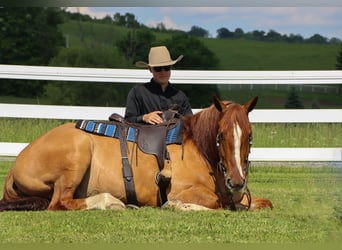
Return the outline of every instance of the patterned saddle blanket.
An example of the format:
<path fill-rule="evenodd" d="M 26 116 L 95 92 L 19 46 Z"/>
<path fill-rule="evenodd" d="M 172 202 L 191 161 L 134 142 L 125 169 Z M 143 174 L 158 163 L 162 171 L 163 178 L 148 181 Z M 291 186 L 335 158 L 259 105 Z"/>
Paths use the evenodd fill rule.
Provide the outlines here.
<path fill-rule="evenodd" d="M 157 125 L 150 125 L 131 123 L 126 122 L 121 116 L 117 115 L 115 119 L 110 121 L 86 120 L 77 120 L 75 127 L 87 132 L 99 135 L 119 139 L 122 135 L 125 140 L 136 143 L 144 153 L 156 155 L 158 161 L 159 167 L 162 171 L 164 165 L 164 161 L 166 152 L 166 145 L 175 144 L 182 144 L 182 120 L 179 118 L 173 118 L 163 124 Z M 120 134 L 119 126 L 123 126 L 124 135 Z"/>

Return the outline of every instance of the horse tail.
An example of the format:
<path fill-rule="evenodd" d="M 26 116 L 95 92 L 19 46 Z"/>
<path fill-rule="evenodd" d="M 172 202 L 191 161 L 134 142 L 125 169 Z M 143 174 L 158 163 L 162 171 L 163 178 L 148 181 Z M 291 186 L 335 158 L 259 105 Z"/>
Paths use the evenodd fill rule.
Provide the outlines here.
<path fill-rule="evenodd" d="M 31 211 L 46 210 L 48 207 L 50 202 L 48 199 L 39 197 L 30 197 L 20 196 L 20 192 L 15 188 L 15 184 L 13 179 L 13 175 L 11 171 L 10 171 L 7 176 L 5 182 L 5 184 L 3 193 L 3 197 L 0 201 L 0 212 L 5 211 Z"/>

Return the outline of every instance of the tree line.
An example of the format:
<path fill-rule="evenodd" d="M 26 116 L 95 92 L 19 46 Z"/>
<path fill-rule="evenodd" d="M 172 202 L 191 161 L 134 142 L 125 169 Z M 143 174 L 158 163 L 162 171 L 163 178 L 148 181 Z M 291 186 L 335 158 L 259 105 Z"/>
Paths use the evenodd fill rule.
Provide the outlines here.
<path fill-rule="evenodd" d="M 304 38 L 302 35 L 298 34 L 282 34 L 272 29 L 267 32 L 260 30 L 256 30 L 248 32 L 244 32 L 243 28 L 237 28 L 234 30 L 230 30 L 226 27 L 222 27 L 217 29 L 215 38 L 224 39 L 243 39 L 259 41 L 276 42 L 303 43 L 326 44 L 337 44 L 342 42 L 341 39 L 334 37 L 330 39 L 319 34 L 315 34 L 308 38 Z M 110 23 L 121 26 L 129 28 L 138 28 L 147 27 L 143 24 L 139 23 L 136 19 L 134 14 L 130 13 L 123 14 L 115 13 L 112 18 L 110 15 L 108 15 L 101 19 L 93 19 L 88 15 L 83 15 L 79 13 L 67 13 L 71 19 L 78 20 L 82 18 L 85 20 L 91 20 L 102 23 Z M 184 33 L 192 36 L 208 38 L 210 36 L 209 31 L 199 26 L 193 25 L 189 31 L 173 30 L 167 29 L 162 22 L 157 24 L 155 28 L 150 28 L 150 29 L 163 32 L 175 32 Z"/>

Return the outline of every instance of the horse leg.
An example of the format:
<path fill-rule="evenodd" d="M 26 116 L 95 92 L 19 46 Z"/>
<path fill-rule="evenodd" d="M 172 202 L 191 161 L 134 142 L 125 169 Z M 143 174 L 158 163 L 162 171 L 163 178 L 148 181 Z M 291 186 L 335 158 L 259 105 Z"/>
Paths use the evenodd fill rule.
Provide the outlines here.
<path fill-rule="evenodd" d="M 73 196 L 78 185 L 72 185 L 76 182 L 72 178 L 68 178 L 64 175 L 56 181 L 53 195 L 52 199 L 48 208 L 50 210 L 79 210 L 102 209 L 102 210 L 109 209 L 122 209 L 126 208 L 125 204 L 120 200 L 108 193 L 102 193 L 92 196 L 85 198 L 74 199 Z M 81 181 L 76 181 L 77 184 Z"/>
<path fill-rule="evenodd" d="M 271 201 L 265 198 L 262 198 L 251 196 L 251 200 L 250 209 L 251 211 L 264 208 L 273 208 L 273 205 Z M 241 207 L 245 209 L 248 208 L 249 203 L 248 199 L 249 198 L 245 195 L 239 204 L 235 205 L 238 207 L 236 208 L 241 208 Z"/>
<path fill-rule="evenodd" d="M 213 210 L 209 208 L 204 206 L 192 203 L 184 203 L 179 200 L 173 199 L 172 200 L 168 200 L 165 204 L 163 204 L 161 208 L 164 209 L 173 209 L 183 211 L 198 211 Z"/>
<path fill-rule="evenodd" d="M 107 209 L 114 209 L 119 210 L 124 209 L 127 207 L 125 205 L 120 199 L 116 198 L 110 194 L 108 193 L 102 193 L 100 194 L 99 194 L 85 198 L 86 208 L 87 210 L 94 209 L 106 210 Z"/>
<path fill-rule="evenodd" d="M 221 208 L 221 204 L 217 195 L 205 186 L 203 185 L 195 185 L 183 190 L 179 190 L 179 192 L 175 192 L 175 190 L 171 191 L 171 192 L 168 196 L 169 204 L 165 204 L 165 207 L 174 207 L 177 209 L 185 211 L 190 210 L 204 210 L 217 209 Z"/>

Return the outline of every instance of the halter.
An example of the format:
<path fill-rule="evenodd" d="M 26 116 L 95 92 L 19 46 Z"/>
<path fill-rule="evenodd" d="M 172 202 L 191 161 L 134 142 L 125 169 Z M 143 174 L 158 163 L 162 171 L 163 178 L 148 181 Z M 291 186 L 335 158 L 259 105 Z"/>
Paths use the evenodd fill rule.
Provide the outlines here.
<path fill-rule="evenodd" d="M 252 134 L 250 134 L 248 140 L 249 147 L 249 151 L 245 160 L 244 172 L 244 176 L 247 176 L 249 171 L 250 163 L 248 156 L 249 157 L 250 152 L 253 141 L 252 140 Z M 219 152 L 219 156 L 220 158 L 218 163 L 217 164 L 218 169 L 223 173 L 224 178 L 228 177 L 227 176 L 227 172 L 228 170 L 224 163 L 224 157 L 220 152 L 222 151 L 218 150 Z M 220 148 L 221 144 L 221 143 L 224 139 L 223 133 L 219 131 L 216 137 L 216 145 L 218 149 Z M 244 192 L 244 195 L 246 195 L 248 201 L 248 205 L 247 210 L 249 210 L 251 206 L 251 197 L 249 189 L 246 183 L 246 188 Z M 231 199 L 232 203 L 231 208 L 232 210 L 236 210 L 236 206 L 231 195 Z M 230 192 L 228 187 L 226 186 L 227 187 L 229 192 Z"/>

